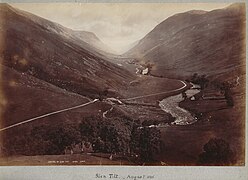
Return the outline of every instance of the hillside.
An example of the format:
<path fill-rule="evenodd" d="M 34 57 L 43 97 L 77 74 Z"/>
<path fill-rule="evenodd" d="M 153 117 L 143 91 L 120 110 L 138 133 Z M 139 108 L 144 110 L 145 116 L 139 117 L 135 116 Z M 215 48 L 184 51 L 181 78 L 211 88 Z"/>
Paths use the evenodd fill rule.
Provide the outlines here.
<path fill-rule="evenodd" d="M 107 89 L 115 93 L 120 88 L 132 77 L 129 72 L 107 61 L 94 53 L 94 47 L 92 47 L 87 43 L 72 35 L 67 28 L 25 12 L 17 10 L 7 5 L 1 5 L 1 33 L 4 34 L 5 43 L 1 53 L 3 58 L 2 65 L 7 66 L 25 74 L 30 75 L 64 89 L 68 90 L 68 91 L 91 97 L 96 97 L 96 95 Z"/>
<path fill-rule="evenodd" d="M 195 73 L 213 76 L 227 74 L 230 72 L 244 70 L 245 64 L 245 50 L 243 45 L 245 41 L 245 4 L 234 4 L 224 9 L 215 10 L 210 12 L 202 11 L 191 11 L 174 15 L 165 20 L 157 26 L 141 40 L 139 42 L 136 46 L 123 55 L 136 58 L 138 58 L 141 64 L 152 64 L 151 74 L 155 75 L 184 78 Z"/>
<path fill-rule="evenodd" d="M 93 47 L 94 47 L 104 54 L 105 53 L 114 53 L 114 51 L 112 50 L 97 37 L 94 33 L 86 31 L 73 31 L 72 33 L 75 35 L 81 40 L 87 43 Z"/>
<path fill-rule="evenodd" d="M 104 94 L 106 96 L 120 96 L 119 92 L 133 77 L 129 72 L 107 61 L 99 56 L 95 52 L 95 48 L 70 33 L 72 30 L 66 28 L 60 25 L 38 17 L 29 13 L 15 9 L 6 4 L 0 4 L 0 16 L 1 58 L 0 62 L 1 84 L 1 99 L 0 103 L 1 113 L 1 128 L 47 113 L 89 102 L 91 99 L 98 98 Z M 14 131 L 10 130 L 6 132 L 7 139 L 17 136 L 38 125 L 47 124 L 54 126 L 65 126 L 62 124 L 79 122 L 86 116 L 96 115 L 102 111 L 106 111 L 109 106 L 101 102 L 97 102 L 82 109 L 68 112 L 45 118 L 40 121 L 16 128 Z"/>

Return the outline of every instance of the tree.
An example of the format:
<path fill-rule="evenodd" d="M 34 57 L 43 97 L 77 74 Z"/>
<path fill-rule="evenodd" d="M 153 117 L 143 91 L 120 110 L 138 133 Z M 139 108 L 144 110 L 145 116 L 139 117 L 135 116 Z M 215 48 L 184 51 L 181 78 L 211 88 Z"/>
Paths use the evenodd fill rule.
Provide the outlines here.
<path fill-rule="evenodd" d="M 126 142 L 128 138 L 126 138 L 127 135 L 122 133 L 121 129 L 115 124 L 121 123 L 119 119 L 115 119 L 116 123 L 114 123 L 114 118 L 111 122 L 107 120 L 100 119 L 100 117 L 88 117 L 90 118 L 86 118 L 79 124 L 81 135 L 84 139 L 85 138 L 94 145 L 94 151 L 98 152 L 113 153 L 125 151 L 127 148 L 125 147 L 128 142 Z"/>
<path fill-rule="evenodd" d="M 232 107 L 233 105 L 234 107 L 234 102 L 231 91 L 230 89 L 225 89 L 224 94 L 226 101 L 227 101 L 227 105 Z"/>
<path fill-rule="evenodd" d="M 131 148 L 131 152 L 135 154 L 138 154 L 139 157 L 141 162 L 151 162 L 155 160 L 155 155 L 159 153 L 161 149 L 161 137 L 159 129 L 155 128 L 151 128 L 147 127 L 140 128 L 134 127 L 136 129 L 133 129 L 131 137 L 130 148 Z"/>
<path fill-rule="evenodd" d="M 182 97 L 185 101 L 187 99 L 187 95 L 185 91 L 183 92 L 182 93 Z"/>
<path fill-rule="evenodd" d="M 79 128 L 81 135 L 83 138 L 84 139 L 88 141 L 92 141 L 96 139 L 99 135 L 99 130 L 97 129 L 101 128 L 98 126 L 100 126 L 99 121 L 100 119 L 97 117 L 87 117 L 89 118 L 85 118 L 79 125 Z"/>
<path fill-rule="evenodd" d="M 192 83 L 193 82 L 197 81 L 198 75 L 197 73 L 194 73 L 191 79 Z"/>
<path fill-rule="evenodd" d="M 195 72 L 191 78 L 191 82 L 196 83 L 194 84 L 199 84 L 202 90 L 206 88 L 208 85 L 209 81 L 206 76 L 207 75 L 202 75 L 200 76 L 196 73 Z"/>
<path fill-rule="evenodd" d="M 104 152 L 105 146 L 105 144 L 103 140 L 99 137 L 97 139 L 93 141 L 93 148 L 94 152 Z"/>
<path fill-rule="evenodd" d="M 106 124 L 105 123 L 103 127 L 100 131 L 100 136 L 101 138 L 105 143 L 104 151 L 110 153 L 116 152 L 120 152 L 121 149 L 120 146 L 119 134 L 118 133 L 114 127 L 113 125 Z"/>
<path fill-rule="evenodd" d="M 207 86 L 209 81 L 206 77 L 206 75 L 201 75 L 203 76 L 199 77 L 198 82 L 199 80 L 198 84 L 200 85 L 201 89 L 205 89 Z"/>
<path fill-rule="evenodd" d="M 230 82 L 231 81 L 225 81 L 223 82 L 217 81 L 214 82 L 215 87 L 219 89 L 222 94 L 224 94 L 225 100 L 226 98 L 227 105 L 231 107 L 234 106 L 234 101 L 232 93 L 232 90 L 231 90 L 234 86 L 235 88 L 235 84 Z"/>
<path fill-rule="evenodd" d="M 203 148 L 204 152 L 199 155 L 199 158 L 198 163 L 201 165 L 231 165 L 235 163 L 235 156 L 228 143 L 222 139 L 212 138 L 205 144 Z"/>
<path fill-rule="evenodd" d="M 30 136 L 28 148 L 29 147 L 31 148 L 29 153 L 34 155 L 41 154 L 63 154 L 65 148 L 68 146 L 72 145 L 73 143 L 77 143 L 81 141 L 81 136 L 77 127 L 72 125 L 68 125 L 60 127 L 56 127 L 42 126 L 36 127 L 31 131 Z"/>

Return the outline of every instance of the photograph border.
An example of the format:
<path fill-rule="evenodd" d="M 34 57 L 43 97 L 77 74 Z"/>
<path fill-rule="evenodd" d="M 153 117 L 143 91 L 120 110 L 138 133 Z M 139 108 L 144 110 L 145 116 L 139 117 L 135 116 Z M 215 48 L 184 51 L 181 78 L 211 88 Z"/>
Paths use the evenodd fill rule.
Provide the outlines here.
<path fill-rule="evenodd" d="M 185 166 L 147 166 L 143 167 L 139 166 L 4 166 L 0 167 L 0 179 L 7 180 L 57 180 L 61 179 L 68 180 L 70 179 L 75 180 L 108 179 L 129 179 L 126 177 L 130 176 L 130 180 L 148 179 L 157 180 L 176 180 L 180 179 L 189 180 L 206 180 L 220 179 L 231 180 L 243 180 L 248 179 L 247 156 L 247 133 L 248 129 L 246 125 L 246 144 L 245 153 L 246 151 L 245 160 L 245 166 L 227 167 L 217 167 Z M 62 3 L 60 2 L 83 3 L 152 3 L 213 3 L 220 3 L 247 2 L 243 0 L 240 1 L 236 0 L 217 0 L 219 1 L 211 0 L 47 0 L 43 1 L 39 0 L 0 0 L 1 3 L 5 2 L 8 3 L 36 3 L 43 2 L 41 3 L 51 2 Z M 247 4 L 246 6 L 246 28 L 247 26 Z M 248 87 L 246 82 L 246 96 L 247 98 L 247 89 Z M 102 178 L 98 178 L 97 174 L 102 175 Z M 246 60 L 247 58 L 247 45 L 246 47 Z M 246 73 L 248 69 L 248 67 L 246 63 Z M 246 118 L 247 116 L 247 105 L 246 107 Z M 136 179 L 131 177 L 131 176 L 136 177 Z M 248 102 L 246 97 L 246 104 Z M 246 37 L 246 43 L 247 41 L 247 35 Z M 247 125 L 247 117 L 246 119 L 246 123 Z M 246 32 L 247 34 L 247 27 Z"/>

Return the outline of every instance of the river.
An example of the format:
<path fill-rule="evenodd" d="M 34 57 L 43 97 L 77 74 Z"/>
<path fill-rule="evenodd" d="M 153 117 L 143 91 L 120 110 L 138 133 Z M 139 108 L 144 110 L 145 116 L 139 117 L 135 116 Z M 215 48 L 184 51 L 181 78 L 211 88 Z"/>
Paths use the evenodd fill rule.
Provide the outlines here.
<path fill-rule="evenodd" d="M 170 124 L 181 125 L 188 125 L 193 123 L 197 121 L 197 119 L 188 111 L 180 107 L 179 106 L 179 101 L 180 103 L 183 99 L 182 95 L 180 94 L 177 95 L 168 97 L 159 102 L 159 105 L 163 111 L 164 111 L 171 114 L 174 118 L 175 116 L 175 121 Z M 199 86 L 192 84 L 193 85 L 190 89 L 185 92 L 187 95 L 187 97 L 190 97 L 200 92 L 199 87 Z"/>

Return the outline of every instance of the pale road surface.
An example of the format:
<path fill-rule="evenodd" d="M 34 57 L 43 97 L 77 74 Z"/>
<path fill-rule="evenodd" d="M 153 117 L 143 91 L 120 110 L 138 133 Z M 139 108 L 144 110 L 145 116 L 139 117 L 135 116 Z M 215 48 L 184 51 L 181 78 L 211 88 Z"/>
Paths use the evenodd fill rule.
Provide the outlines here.
<path fill-rule="evenodd" d="M 4 128 L 0 129 L 0 132 L 14 127 L 30 122 L 35 120 L 43 118 L 49 116 L 63 112 L 75 109 L 86 106 L 88 105 L 96 102 L 100 100 L 98 99 L 94 99 L 94 100 L 87 103 L 83 104 L 68 108 L 52 112 L 38 116 L 27 120 L 25 120 L 21 122 L 8 126 Z"/>
<path fill-rule="evenodd" d="M 29 119 L 23 121 L 0 129 L 0 132 L 17 126 L 27 123 L 46 117 L 63 112 L 79 108 L 86 106 L 90 104 L 92 104 L 100 100 L 98 99 L 94 99 L 94 100 L 84 104 L 79 105 L 64 109 L 52 112 L 45 114 Z M 139 99 L 141 98 L 154 96 L 164 94 L 173 92 L 181 90 L 187 86 L 188 85 L 184 82 L 180 80 L 180 81 L 183 85 L 182 87 L 174 90 L 158 93 L 151 94 L 147 95 L 140 96 L 124 99 L 120 99 L 123 100 L 130 100 Z"/>
<path fill-rule="evenodd" d="M 120 100 L 129 100 L 140 99 L 141 98 L 154 96 L 164 94 L 178 91 L 183 89 L 188 85 L 186 83 L 180 80 L 180 82 L 184 85 L 182 87 L 174 90 L 163 92 L 157 93 L 146 95 L 129 98 L 123 99 Z"/>

